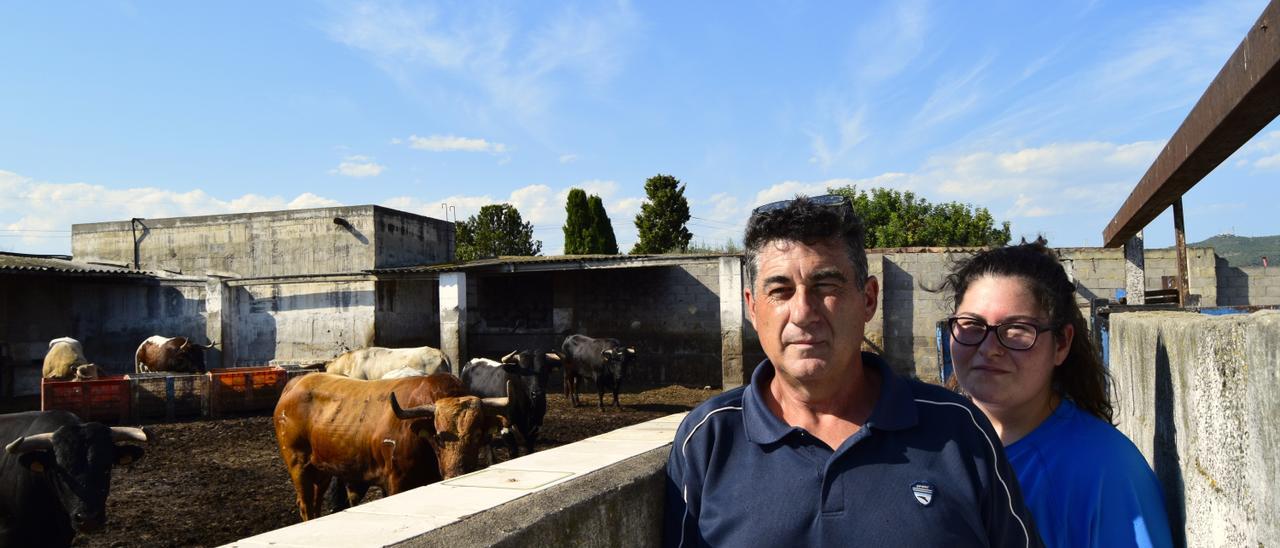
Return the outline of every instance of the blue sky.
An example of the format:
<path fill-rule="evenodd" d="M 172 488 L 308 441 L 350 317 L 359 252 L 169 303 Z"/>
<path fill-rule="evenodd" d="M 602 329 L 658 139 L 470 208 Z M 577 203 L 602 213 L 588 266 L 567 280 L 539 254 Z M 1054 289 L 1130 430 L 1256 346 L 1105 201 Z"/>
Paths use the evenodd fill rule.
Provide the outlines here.
<path fill-rule="evenodd" d="M 69 253 L 71 223 L 371 203 L 441 218 L 445 202 L 463 219 L 487 203 L 512 202 L 532 224 L 546 254 L 561 251 L 565 194 L 574 186 L 602 196 L 624 251 L 635 241 L 634 217 L 644 198 L 643 181 L 661 172 L 685 182 L 695 239 L 715 244 L 739 238 L 748 210 L 761 203 L 845 184 L 910 190 L 932 201 L 961 201 L 988 208 L 1019 235 L 1044 234 L 1057 246 L 1100 246 L 1103 228 L 1262 11 L 1265 0 L 1189 2 L 902 2 L 741 2 L 550 3 L 160 2 L 6 3 L 0 16 L 0 251 Z M 1265 235 L 1280 233 L 1273 217 L 1280 195 L 1280 124 L 1272 124 L 1184 197 L 1189 241 L 1218 234 Z M 1172 222 L 1168 211 L 1146 230 L 1148 246 L 1172 245 Z"/>

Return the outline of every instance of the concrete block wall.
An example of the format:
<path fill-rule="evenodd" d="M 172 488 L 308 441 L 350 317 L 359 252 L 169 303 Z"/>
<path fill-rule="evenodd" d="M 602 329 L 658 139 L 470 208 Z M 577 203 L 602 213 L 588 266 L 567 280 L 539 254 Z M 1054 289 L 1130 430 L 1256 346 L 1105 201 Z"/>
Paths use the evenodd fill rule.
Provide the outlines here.
<path fill-rule="evenodd" d="M 1175 540 L 1191 546 L 1272 546 L 1280 544 L 1280 500 L 1275 489 L 1280 472 L 1280 402 L 1280 311 L 1262 311 L 1251 314 L 1218 317 L 1182 312 L 1134 312 L 1110 316 L 1110 364 L 1118 410 L 1118 427 L 1142 450 L 1163 485 Z"/>
<path fill-rule="evenodd" d="M 235 311 L 229 322 L 231 329 L 230 337 L 224 334 L 224 352 L 230 354 L 229 361 L 236 366 L 265 364 L 274 361 L 311 362 L 327 360 L 347 350 L 372 346 L 375 340 L 375 281 L 370 277 L 351 276 L 343 278 L 325 278 L 238 280 L 227 283 L 234 291 L 230 307 Z"/>
<path fill-rule="evenodd" d="M 1241 267 L 1231 267 L 1222 259 L 1218 259 L 1217 277 L 1218 305 L 1223 306 L 1268 305 L 1280 304 L 1280 268 L 1255 266 Z"/>
<path fill-rule="evenodd" d="M 939 366 L 935 350 L 936 322 L 950 314 L 950 305 L 946 293 L 935 293 L 928 290 L 937 287 L 949 271 L 954 254 L 946 252 L 918 252 L 891 252 L 882 254 L 881 309 L 878 313 L 882 317 L 885 356 L 892 367 L 900 374 L 913 375 L 925 381 L 939 382 Z M 868 261 L 875 261 L 873 254 Z"/>
<path fill-rule="evenodd" d="M 241 277 L 255 277 L 359 272 L 368 269 L 446 262 L 453 259 L 453 223 L 371 205 L 359 206 L 141 220 L 137 225 L 137 247 L 141 269 L 174 271 L 190 275 L 217 273 Z M 77 260 L 129 264 L 134 262 L 134 225 L 130 220 L 72 225 L 72 251 Z"/>

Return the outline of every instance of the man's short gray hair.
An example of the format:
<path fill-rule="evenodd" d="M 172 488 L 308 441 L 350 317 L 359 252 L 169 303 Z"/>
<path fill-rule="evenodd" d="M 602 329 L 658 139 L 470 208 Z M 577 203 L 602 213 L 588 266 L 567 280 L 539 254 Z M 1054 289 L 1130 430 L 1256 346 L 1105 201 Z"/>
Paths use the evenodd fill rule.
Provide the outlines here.
<path fill-rule="evenodd" d="M 823 197 L 812 199 L 798 195 L 794 200 L 773 203 L 757 208 L 748 220 L 744 238 L 744 260 L 749 287 L 753 288 L 758 271 L 757 257 L 765 245 L 774 241 L 797 241 L 809 245 L 826 240 L 838 239 L 843 242 L 853 266 L 855 284 L 859 290 L 864 289 L 867 278 L 867 260 L 864 245 L 865 233 L 863 225 L 847 198 L 834 204 L 819 203 Z"/>

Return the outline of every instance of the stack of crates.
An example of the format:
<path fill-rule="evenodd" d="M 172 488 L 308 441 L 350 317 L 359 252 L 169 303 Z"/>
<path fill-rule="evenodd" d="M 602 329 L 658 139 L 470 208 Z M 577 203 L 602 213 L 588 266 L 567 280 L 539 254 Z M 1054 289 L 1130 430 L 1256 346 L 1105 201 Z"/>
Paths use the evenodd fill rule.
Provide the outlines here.
<path fill-rule="evenodd" d="M 57 381 L 43 380 L 41 384 L 41 410 L 61 409 L 75 413 L 82 421 L 94 421 L 121 424 L 131 420 L 131 382 L 125 375 L 101 376 L 96 380 L 78 381 Z"/>

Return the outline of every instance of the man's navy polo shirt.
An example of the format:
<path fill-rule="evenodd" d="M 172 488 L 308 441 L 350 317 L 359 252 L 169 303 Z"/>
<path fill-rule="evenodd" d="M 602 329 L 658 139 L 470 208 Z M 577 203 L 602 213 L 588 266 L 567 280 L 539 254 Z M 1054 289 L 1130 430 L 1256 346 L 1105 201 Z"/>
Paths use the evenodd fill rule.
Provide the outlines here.
<path fill-rule="evenodd" d="M 788 546 L 792 545 L 975 546 L 1042 546 L 998 439 L 985 416 L 963 398 L 940 387 L 898 377 L 876 354 L 862 353 L 863 365 L 876 368 L 883 379 L 879 398 L 866 424 L 834 451 L 801 428 L 789 426 L 769 410 L 759 394 L 767 388 L 775 372 L 768 359 L 756 368 L 750 384 L 715 396 L 691 412 L 678 429 L 667 467 L 668 483 L 665 517 L 665 544 L 669 546 Z"/>

